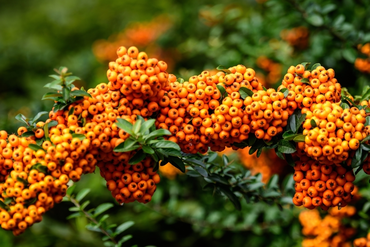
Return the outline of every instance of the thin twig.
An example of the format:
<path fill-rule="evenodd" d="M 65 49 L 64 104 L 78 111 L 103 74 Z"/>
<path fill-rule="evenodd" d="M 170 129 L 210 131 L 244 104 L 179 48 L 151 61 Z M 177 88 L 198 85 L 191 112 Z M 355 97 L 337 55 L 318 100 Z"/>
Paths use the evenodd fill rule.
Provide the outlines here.
<path fill-rule="evenodd" d="M 73 198 L 69 196 L 68 197 L 73 204 L 77 207 L 80 208 L 81 212 L 83 212 L 88 219 L 97 225 L 99 224 L 89 213 L 82 209 L 81 210 L 81 205 Z M 99 228 L 103 234 L 104 234 L 109 237 L 112 242 L 116 244 L 118 244 L 118 243 L 106 230 L 99 226 Z"/>

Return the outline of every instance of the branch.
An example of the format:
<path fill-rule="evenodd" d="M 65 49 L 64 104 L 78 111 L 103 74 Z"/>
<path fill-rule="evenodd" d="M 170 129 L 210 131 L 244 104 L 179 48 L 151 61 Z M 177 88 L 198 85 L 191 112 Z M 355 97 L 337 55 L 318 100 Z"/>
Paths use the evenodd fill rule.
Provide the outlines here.
<path fill-rule="evenodd" d="M 72 203 L 77 207 L 80 208 L 80 211 L 83 212 L 86 217 L 87 218 L 91 221 L 97 225 L 99 225 L 99 229 L 100 229 L 102 233 L 109 237 L 112 242 L 117 245 L 118 243 L 106 230 L 102 228 L 96 220 L 96 219 L 92 217 L 89 213 L 82 209 L 81 210 L 81 206 L 78 201 L 68 195 L 67 196 Z"/>

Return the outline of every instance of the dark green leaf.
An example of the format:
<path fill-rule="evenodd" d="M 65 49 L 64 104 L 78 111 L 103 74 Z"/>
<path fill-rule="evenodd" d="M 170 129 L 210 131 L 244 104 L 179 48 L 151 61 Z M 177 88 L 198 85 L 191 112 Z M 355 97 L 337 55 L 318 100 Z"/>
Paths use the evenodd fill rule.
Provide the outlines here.
<path fill-rule="evenodd" d="M 68 116 L 72 115 L 74 113 L 74 109 L 76 108 L 72 107 L 71 107 L 68 113 Z"/>
<path fill-rule="evenodd" d="M 28 137 L 33 136 L 36 134 L 32 131 L 28 131 L 24 133 L 20 136 L 23 137 Z"/>
<path fill-rule="evenodd" d="M 283 88 L 279 91 L 283 93 L 285 98 L 288 96 L 289 92 L 290 91 L 286 88 Z"/>
<path fill-rule="evenodd" d="M 315 70 L 317 67 L 321 66 L 321 64 L 320 63 L 316 63 L 311 67 L 311 71 Z"/>
<path fill-rule="evenodd" d="M 244 86 L 240 87 L 239 91 L 240 95 L 241 98 L 244 99 L 248 97 L 249 96 L 250 98 L 253 94 L 253 91 L 246 87 L 242 87 Z"/>
<path fill-rule="evenodd" d="M 370 150 L 370 145 L 362 143 L 361 145 L 363 150 L 364 151 L 369 152 Z"/>
<path fill-rule="evenodd" d="M 370 116 L 367 116 L 366 119 L 365 126 L 369 126 L 370 124 Z"/>
<path fill-rule="evenodd" d="M 284 140 L 280 140 L 279 143 L 278 147 L 278 151 L 285 154 L 290 154 L 295 152 L 296 150 L 295 146 L 293 145 L 288 141 Z"/>
<path fill-rule="evenodd" d="M 301 63 L 304 67 L 306 71 L 307 70 L 309 65 L 312 63 L 310 62 L 303 62 Z"/>
<path fill-rule="evenodd" d="M 147 141 L 157 137 L 161 137 L 165 135 L 172 135 L 172 134 L 169 130 L 165 129 L 158 129 L 156 130 L 145 136 L 144 135 L 144 140 Z"/>
<path fill-rule="evenodd" d="M 50 100 L 54 101 L 58 98 L 63 96 L 62 95 L 61 93 L 54 93 L 50 92 L 45 94 L 44 94 L 42 98 L 42 100 Z"/>
<path fill-rule="evenodd" d="M 142 149 L 141 149 L 135 153 L 130 159 L 128 163 L 131 165 L 134 165 L 140 162 L 146 158 L 146 154 L 144 153 Z"/>
<path fill-rule="evenodd" d="M 290 116 L 288 120 L 289 124 L 289 128 L 291 129 L 293 133 L 297 133 L 297 126 L 296 115 L 294 114 Z"/>
<path fill-rule="evenodd" d="M 117 118 L 117 120 L 116 124 L 119 128 L 123 130 L 127 133 L 133 136 L 133 134 L 134 134 L 132 130 L 133 126 L 131 123 L 126 120 L 121 118 Z"/>
<path fill-rule="evenodd" d="M 175 156 L 179 157 L 181 156 L 181 152 L 179 150 L 171 148 L 160 148 L 156 150 L 161 153 L 165 156 L 167 157 L 170 156 Z"/>
<path fill-rule="evenodd" d="M 73 90 L 75 91 L 71 91 L 70 94 L 71 97 L 75 97 L 82 96 L 80 97 L 86 96 L 91 98 L 91 95 L 85 91 L 81 90 Z"/>
<path fill-rule="evenodd" d="M 219 65 L 216 69 L 224 72 L 227 74 L 231 74 L 232 72 L 230 70 L 223 66 Z"/>
<path fill-rule="evenodd" d="M 0 201 L 0 207 L 5 210 L 8 210 L 10 208 L 2 201 Z"/>
<path fill-rule="evenodd" d="M 174 156 L 169 156 L 167 159 L 171 164 L 182 172 L 185 173 L 186 169 L 185 171 L 185 165 L 183 161 L 178 157 Z"/>
<path fill-rule="evenodd" d="M 370 135 L 366 136 L 361 142 L 362 143 L 364 143 L 370 140 Z"/>
<path fill-rule="evenodd" d="M 222 86 L 220 85 L 216 85 L 217 88 L 220 92 L 223 99 L 225 97 L 229 94 L 225 91 L 227 90 Z"/>
<path fill-rule="evenodd" d="M 62 91 L 63 95 L 63 98 L 67 103 L 70 97 L 70 93 L 71 93 L 69 89 L 64 87 L 63 87 Z"/>
<path fill-rule="evenodd" d="M 281 152 L 277 151 L 275 152 L 278 157 L 283 160 L 285 160 L 285 158 L 283 154 Z"/>
<path fill-rule="evenodd" d="M 211 173 L 213 174 L 209 174 L 209 176 L 205 179 L 210 180 L 214 182 L 223 183 L 221 184 L 229 185 L 228 180 L 225 178 L 217 174 Z"/>
<path fill-rule="evenodd" d="M 216 152 L 209 152 L 208 155 L 207 163 L 212 163 L 217 159 L 218 155 Z"/>
<path fill-rule="evenodd" d="M 28 181 L 20 177 L 15 178 L 18 180 L 16 181 L 23 183 L 26 187 L 28 185 Z"/>
<path fill-rule="evenodd" d="M 42 150 L 44 149 L 40 146 L 35 144 L 29 144 L 29 146 L 28 147 L 34 151 L 37 151 L 41 149 Z"/>
<path fill-rule="evenodd" d="M 327 14 L 332 11 L 336 9 L 337 6 L 335 4 L 329 3 L 331 4 L 328 4 L 322 7 L 321 9 L 321 13 L 323 14 Z"/>
<path fill-rule="evenodd" d="M 197 166 L 195 166 L 192 168 L 204 177 L 207 178 L 208 176 L 208 174 L 207 169 L 206 171 L 203 167 Z"/>
<path fill-rule="evenodd" d="M 154 150 L 149 146 L 148 145 L 144 145 L 143 144 L 142 149 L 144 152 L 145 153 L 150 154 L 154 154 Z"/>
<path fill-rule="evenodd" d="M 366 86 L 363 91 L 361 99 L 361 101 L 368 100 L 370 99 L 370 86 Z"/>
<path fill-rule="evenodd" d="M 309 79 L 307 78 L 303 78 L 302 77 L 301 82 L 305 84 L 310 84 L 309 81 Z"/>
<path fill-rule="evenodd" d="M 229 198 L 229 199 L 233 204 L 235 208 L 236 209 L 240 211 L 241 210 L 241 206 L 239 198 L 230 190 L 227 186 L 217 185 L 217 187 L 223 194 Z"/>
<path fill-rule="evenodd" d="M 171 141 L 165 140 L 161 141 L 160 141 L 152 145 L 152 148 L 166 148 L 175 149 L 180 151 L 181 150 L 179 145 L 176 143 Z"/>
<path fill-rule="evenodd" d="M 310 123 L 312 127 L 312 128 L 316 128 L 317 126 L 316 121 L 313 119 L 311 119 Z"/>

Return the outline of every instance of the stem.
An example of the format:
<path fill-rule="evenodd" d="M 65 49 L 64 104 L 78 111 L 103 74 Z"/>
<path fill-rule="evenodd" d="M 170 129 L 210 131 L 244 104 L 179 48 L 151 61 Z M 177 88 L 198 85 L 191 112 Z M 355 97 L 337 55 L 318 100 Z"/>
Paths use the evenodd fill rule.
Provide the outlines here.
<path fill-rule="evenodd" d="M 104 229 L 100 226 L 99 227 L 99 228 L 102 232 L 104 234 L 110 238 L 110 239 L 114 244 L 118 244 L 118 242 Z M 97 225 L 99 224 L 96 220 L 96 219 L 92 217 L 89 213 L 84 210 L 82 210 L 80 209 L 88 219 Z M 67 196 L 70 200 L 76 207 L 81 208 L 81 206 L 78 201 L 73 198 L 69 196 Z"/>

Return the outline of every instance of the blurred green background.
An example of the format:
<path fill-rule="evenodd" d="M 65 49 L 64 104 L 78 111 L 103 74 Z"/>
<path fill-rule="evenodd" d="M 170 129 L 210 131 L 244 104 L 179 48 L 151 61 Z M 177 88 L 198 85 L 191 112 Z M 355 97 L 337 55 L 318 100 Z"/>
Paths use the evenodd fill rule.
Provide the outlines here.
<path fill-rule="evenodd" d="M 41 110 L 50 110 L 52 102 L 42 102 L 41 97 L 46 91 L 42 86 L 52 79 L 47 76 L 53 73 L 53 68 L 64 66 L 82 79 L 77 85 L 88 88 L 107 81 L 105 74 L 110 60 L 115 59 L 115 51 L 120 44 L 127 47 L 134 45 L 147 52 L 149 56 L 155 56 L 168 62 L 170 72 L 185 79 L 206 69 L 215 69 L 218 65 L 229 66 L 243 64 L 256 70 L 259 78 L 268 86 L 277 87 L 289 66 L 308 61 L 334 68 L 337 80 L 354 94 L 360 94 L 363 87 L 370 84 L 369 76 L 370 68 L 369 53 L 365 44 L 370 41 L 370 4 L 368 0 L 314 1 L 274 0 L 215 1 L 199 0 L 180 1 L 160 0 L 155 1 L 143 0 L 107 1 L 97 0 L 65 1 L 29 0 L 25 1 L 1 1 L 0 13 L 0 128 L 14 133 L 19 125 L 13 117 L 19 113 L 31 117 Z M 287 208 L 280 212 L 277 206 L 263 204 L 244 204 L 241 212 L 235 211 L 230 202 L 202 190 L 201 184 L 193 178 L 182 176 L 176 180 L 163 180 L 152 202 L 147 205 L 138 204 L 118 206 L 110 210 L 111 216 L 108 221 L 116 223 L 132 220 L 136 223 L 129 231 L 134 237 L 127 245 L 184 246 L 300 246 L 301 236 L 299 223 L 297 219 L 298 211 Z M 19 237 L 14 238 L 11 233 L 0 230 L 0 246 L 102 246 L 100 236 L 85 229 L 85 219 L 66 221 L 69 205 L 65 201 L 46 214 L 45 219 L 32 227 Z M 114 202 L 102 179 L 97 173 L 83 177 L 77 188 L 89 187 L 95 190 L 88 196 L 94 206 L 104 202 Z"/>

